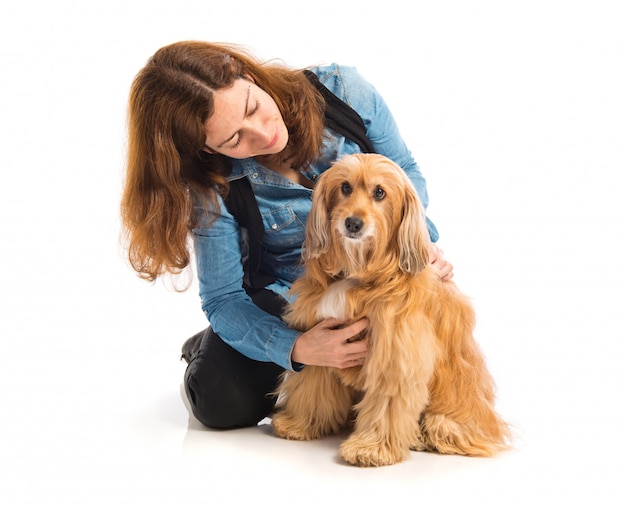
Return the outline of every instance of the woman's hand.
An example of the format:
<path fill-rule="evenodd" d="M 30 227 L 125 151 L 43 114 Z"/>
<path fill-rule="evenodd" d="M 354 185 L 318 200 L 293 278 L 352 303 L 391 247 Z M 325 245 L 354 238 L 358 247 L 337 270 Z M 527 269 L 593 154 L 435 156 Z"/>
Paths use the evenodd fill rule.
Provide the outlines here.
<path fill-rule="evenodd" d="M 300 336 L 295 343 L 292 353 L 292 360 L 301 364 L 341 368 L 363 365 L 368 349 L 368 335 L 354 341 L 348 341 L 367 329 L 369 321 L 365 318 L 344 327 L 345 322 L 334 318 L 324 320 Z"/>
<path fill-rule="evenodd" d="M 443 251 L 436 244 L 432 243 L 429 248 L 430 256 L 430 263 L 435 269 L 435 271 L 439 276 L 441 280 L 445 281 L 449 280 L 454 276 L 452 264 L 444 258 Z"/>

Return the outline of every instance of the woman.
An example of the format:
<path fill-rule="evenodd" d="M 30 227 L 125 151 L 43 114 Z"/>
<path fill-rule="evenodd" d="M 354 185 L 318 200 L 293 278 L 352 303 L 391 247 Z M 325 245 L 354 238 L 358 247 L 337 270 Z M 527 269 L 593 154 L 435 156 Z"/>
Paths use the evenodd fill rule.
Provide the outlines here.
<path fill-rule="evenodd" d="M 303 334 L 287 328 L 280 318 L 290 285 L 300 273 L 301 248 L 315 180 L 340 156 L 361 151 L 358 145 L 324 126 L 324 99 L 303 72 L 274 63 L 261 63 L 238 46 L 189 41 L 160 48 L 133 80 L 129 102 L 129 138 L 127 172 L 121 207 L 131 265 L 143 278 L 152 281 L 162 274 L 180 272 L 190 264 L 189 236 L 193 239 L 202 308 L 211 326 L 185 342 L 182 355 L 188 362 L 184 386 L 194 415 L 207 427 L 230 428 L 254 425 L 270 414 L 276 400 L 271 394 L 283 370 L 298 371 L 307 364 L 342 368 L 362 364 L 367 351 L 367 339 L 350 343 L 348 339 L 367 328 L 367 319 L 343 327 L 343 323 L 329 318 Z M 408 173 L 426 207 L 428 201 L 425 181 L 399 133 L 396 125 L 380 94 L 352 68 L 332 65 L 310 69 L 327 88 L 361 115 L 374 150 L 392 159 Z M 267 278 L 266 286 L 253 290 L 243 277 L 248 253 L 246 233 L 224 202 L 235 180 L 249 179 L 261 214 L 264 229 L 261 268 Z M 434 244 L 439 235 L 430 221 L 432 260 L 444 279 L 452 277 L 452 267 Z"/>

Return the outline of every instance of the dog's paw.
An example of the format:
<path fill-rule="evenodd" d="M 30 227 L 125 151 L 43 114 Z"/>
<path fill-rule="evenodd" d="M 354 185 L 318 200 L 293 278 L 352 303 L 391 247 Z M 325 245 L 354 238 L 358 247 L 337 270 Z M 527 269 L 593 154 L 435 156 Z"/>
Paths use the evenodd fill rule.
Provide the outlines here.
<path fill-rule="evenodd" d="M 341 457 L 347 462 L 353 465 L 364 467 L 375 467 L 395 464 L 400 462 L 406 457 L 408 449 L 406 450 L 394 448 L 388 444 L 384 444 L 380 442 L 373 443 L 369 439 L 365 441 L 356 437 L 352 436 L 341 445 L 340 450 Z"/>
<path fill-rule="evenodd" d="M 290 440 L 309 440 L 316 439 L 322 436 L 319 432 L 316 432 L 315 428 L 303 423 L 295 418 L 284 413 L 280 412 L 272 416 L 272 425 L 274 434 L 279 437 Z"/>
<path fill-rule="evenodd" d="M 429 445 L 427 440 L 421 432 L 418 432 L 414 439 L 410 445 L 410 451 L 429 451 L 430 449 Z"/>
<path fill-rule="evenodd" d="M 473 456 L 491 456 L 497 452 L 506 448 L 503 435 L 496 426 L 496 431 L 490 432 L 473 424 L 462 425 L 453 419 L 441 414 L 428 414 L 424 417 L 423 426 L 428 448 L 442 454 L 455 454 Z"/>

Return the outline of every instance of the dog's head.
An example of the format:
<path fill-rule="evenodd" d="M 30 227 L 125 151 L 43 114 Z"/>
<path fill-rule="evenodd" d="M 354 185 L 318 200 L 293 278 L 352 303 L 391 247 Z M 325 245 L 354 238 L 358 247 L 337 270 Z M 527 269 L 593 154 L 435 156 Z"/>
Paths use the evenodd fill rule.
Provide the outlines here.
<path fill-rule="evenodd" d="M 427 265 L 429 238 L 422 205 L 412 184 L 405 172 L 397 165 L 386 157 L 375 154 L 359 154 L 343 157 L 322 175 L 315 186 L 311 213 L 308 220 L 305 247 L 305 260 L 310 261 L 316 259 L 323 264 L 324 271 L 331 276 L 357 276 L 363 272 L 388 272 L 392 270 L 416 274 Z"/>

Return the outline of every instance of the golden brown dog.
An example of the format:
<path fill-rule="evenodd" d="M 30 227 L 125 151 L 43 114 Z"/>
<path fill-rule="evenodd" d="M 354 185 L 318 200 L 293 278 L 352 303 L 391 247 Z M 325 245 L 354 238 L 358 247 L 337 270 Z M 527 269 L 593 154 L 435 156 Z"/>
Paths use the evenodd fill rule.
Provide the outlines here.
<path fill-rule="evenodd" d="M 369 351 L 363 366 L 342 369 L 307 366 L 299 373 L 286 373 L 279 388 L 279 402 L 272 421 L 275 434 L 286 439 L 308 440 L 339 432 L 343 428 L 353 425 L 352 434 L 341 444 L 340 455 L 349 463 L 361 466 L 378 466 L 396 463 L 407 457 L 410 449 L 485 456 L 507 447 L 510 430 L 494 410 L 494 384 L 472 334 L 475 320 L 473 308 L 453 282 L 441 280 L 429 264 L 429 239 L 423 208 L 409 178 L 395 163 L 380 155 L 351 155 L 340 160 L 320 178 L 315 188 L 312 209 L 307 226 L 304 257 L 305 273 L 292 287 L 297 297 L 284 318 L 294 328 L 308 330 L 325 317 L 337 317 L 351 321 L 367 316 L 369 320 Z"/>

